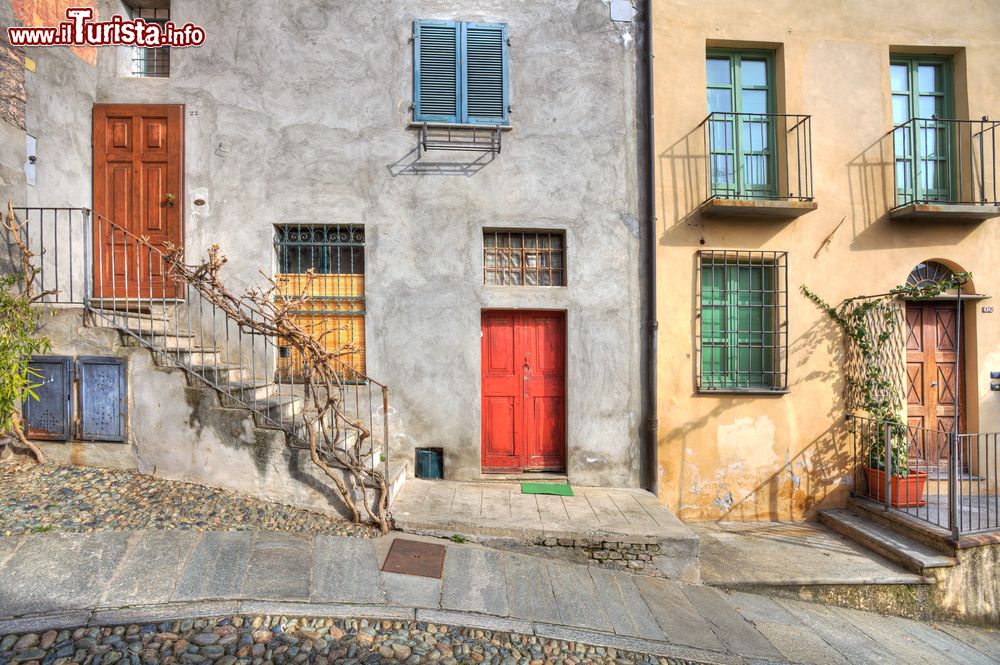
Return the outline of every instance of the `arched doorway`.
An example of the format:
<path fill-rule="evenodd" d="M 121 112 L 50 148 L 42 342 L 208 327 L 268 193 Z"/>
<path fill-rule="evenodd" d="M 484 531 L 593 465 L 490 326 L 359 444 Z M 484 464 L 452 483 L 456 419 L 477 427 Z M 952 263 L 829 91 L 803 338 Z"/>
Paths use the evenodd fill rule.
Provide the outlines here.
<path fill-rule="evenodd" d="M 947 433 L 965 433 L 967 428 L 965 389 L 965 358 L 962 319 L 964 306 L 957 290 L 926 300 L 910 300 L 906 302 L 906 393 L 907 421 L 917 448 L 918 456 L 932 469 L 946 465 L 949 452 Z M 916 265 L 905 282 L 909 286 L 930 286 L 956 273 L 946 265 L 937 261 L 926 261 Z"/>

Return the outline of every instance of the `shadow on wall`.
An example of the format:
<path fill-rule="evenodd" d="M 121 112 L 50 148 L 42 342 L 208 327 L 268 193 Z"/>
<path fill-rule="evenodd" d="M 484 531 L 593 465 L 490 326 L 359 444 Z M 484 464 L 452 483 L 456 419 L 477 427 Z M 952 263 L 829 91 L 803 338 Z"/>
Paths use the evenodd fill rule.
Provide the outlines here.
<path fill-rule="evenodd" d="M 823 316 L 791 344 L 790 356 L 798 359 L 794 366 L 803 371 L 810 359 L 819 354 L 829 356 L 829 364 L 797 377 L 791 385 L 793 391 L 821 384 L 832 384 L 836 398 L 825 415 L 828 427 L 801 449 L 796 441 L 788 441 L 789 449 L 798 451 L 781 462 L 753 467 L 750 459 L 724 459 L 720 437 L 712 442 L 719 453 L 709 474 L 703 473 L 696 461 L 687 457 L 702 444 L 708 427 L 720 432 L 719 422 L 727 412 L 756 404 L 763 400 L 787 400 L 787 396 L 708 396 L 696 394 L 692 397 L 715 400 L 715 406 L 705 414 L 667 433 L 666 438 L 681 457 L 679 478 L 676 483 L 678 516 L 690 521 L 739 519 L 743 521 L 793 519 L 812 516 L 823 507 L 843 504 L 850 487 L 852 456 L 849 428 L 844 425 L 843 378 L 840 368 L 846 363 L 846 352 L 841 335 L 833 322 Z M 758 442 L 756 435 L 772 424 L 767 417 L 738 419 L 746 423 L 742 446 L 755 447 Z M 791 416 L 801 422 L 813 423 L 820 414 L 811 412 L 812 404 Z"/>
<path fill-rule="evenodd" d="M 662 225 L 660 231 L 660 245 L 685 247 L 693 244 L 692 234 L 698 234 L 706 244 L 712 245 L 712 228 L 725 229 L 729 246 L 745 248 L 760 248 L 794 220 L 766 218 L 755 219 L 744 216 L 703 215 L 700 208 L 709 198 L 707 143 L 705 123 L 701 123 L 658 155 L 657 173 L 661 195 L 657 205 Z"/>
<path fill-rule="evenodd" d="M 464 161 L 437 159 L 431 158 L 426 151 L 422 151 L 418 146 L 395 162 L 386 166 L 392 178 L 400 176 L 450 176 L 469 177 L 473 176 L 495 160 L 496 156 L 494 152 L 472 152 L 475 157 Z"/>
<path fill-rule="evenodd" d="M 924 247 L 928 245 L 959 245 L 973 231 L 977 222 L 965 222 L 951 221 L 943 225 L 938 221 L 900 221 L 891 219 L 888 214 L 891 208 L 896 207 L 896 181 L 893 133 L 889 131 L 848 163 L 849 191 L 851 210 L 850 217 L 852 232 L 851 249 L 860 251 L 884 249 L 890 247 Z"/>

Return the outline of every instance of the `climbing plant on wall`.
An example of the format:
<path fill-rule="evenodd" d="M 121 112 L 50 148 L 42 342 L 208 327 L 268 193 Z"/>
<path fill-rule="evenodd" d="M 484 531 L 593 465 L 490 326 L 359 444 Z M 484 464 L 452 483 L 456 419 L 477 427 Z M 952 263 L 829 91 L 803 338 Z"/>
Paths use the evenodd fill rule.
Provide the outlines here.
<path fill-rule="evenodd" d="M 970 272 L 952 274 L 931 284 L 917 285 L 900 285 L 882 294 L 854 296 L 834 307 L 804 284 L 801 288 L 802 293 L 830 316 L 844 334 L 853 360 L 845 377 L 849 407 L 863 411 L 880 426 L 871 430 L 872 440 L 866 442 L 868 451 L 867 465 L 884 470 L 886 439 L 891 438 L 891 466 L 894 474 L 906 476 L 909 469 L 904 403 L 902 387 L 897 379 L 900 373 L 897 369 L 904 361 L 905 346 L 903 309 L 901 303 L 907 299 L 919 300 L 932 298 L 962 287 L 972 277 Z"/>
<path fill-rule="evenodd" d="M 17 270 L 0 276 L 0 435 L 14 434 L 22 445 L 31 451 L 39 463 L 43 463 L 45 459 L 41 451 L 26 438 L 22 425 L 20 410 L 24 400 L 38 399 L 33 390 L 40 385 L 36 382 L 40 377 L 28 365 L 33 355 L 50 350 L 50 341 L 37 335 L 39 314 L 35 304 L 43 298 L 56 292 L 52 290 L 35 293 L 34 280 L 40 270 L 31 262 L 34 255 L 21 237 L 20 226 L 9 203 L 6 219 L 0 214 L 9 243 L 19 256 Z"/>

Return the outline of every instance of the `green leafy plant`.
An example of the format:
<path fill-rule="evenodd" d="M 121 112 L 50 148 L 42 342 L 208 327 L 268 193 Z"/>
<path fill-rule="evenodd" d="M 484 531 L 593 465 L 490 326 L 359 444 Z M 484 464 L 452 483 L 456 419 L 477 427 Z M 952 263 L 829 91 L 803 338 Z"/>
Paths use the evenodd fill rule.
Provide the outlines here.
<path fill-rule="evenodd" d="M 22 445 L 30 450 L 39 462 L 44 462 L 44 457 L 39 449 L 26 438 L 22 427 L 20 411 L 22 403 L 29 399 L 38 399 L 35 389 L 42 385 L 36 381 L 42 377 L 30 368 L 29 363 L 33 355 L 49 351 L 51 347 L 49 340 L 38 335 L 39 313 L 35 306 L 36 302 L 55 291 L 45 291 L 37 294 L 33 293 L 33 282 L 40 269 L 33 266 L 31 260 L 33 255 L 20 236 L 20 228 L 11 208 L 8 204 L 8 215 L 4 223 L 13 244 L 20 252 L 20 270 L 0 276 L 0 434 L 15 434 Z"/>
<path fill-rule="evenodd" d="M 451 541 L 458 544 L 463 544 L 468 542 L 468 540 L 465 536 L 458 534 L 453 534 L 450 538 Z"/>
<path fill-rule="evenodd" d="M 899 334 L 898 301 L 903 298 L 919 300 L 933 298 L 954 289 L 958 289 L 971 279 L 971 273 L 963 272 L 946 277 L 934 283 L 921 286 L 900 285 L 885 293 L 848 298 L 835 307 L 804 285 L 800 287 L 803 294 L 831 317 L 857 351 L 860 362 L 860 376 L 847 376 L 848 387 L 859 396 L 860 406 L 878 426 L 865 433 L 869 467 L 884 470 L 887 445 L 890 451 L 893 475 L 907 476 L 909 471 L 907 426 L 905 422 L 901 397 L 895 389 L 889 368 L 893 363 L 884 361 L 893 336 Z M 868 327 L 871 320 L 882 321 L 881 330 L 874 332 Z"/>

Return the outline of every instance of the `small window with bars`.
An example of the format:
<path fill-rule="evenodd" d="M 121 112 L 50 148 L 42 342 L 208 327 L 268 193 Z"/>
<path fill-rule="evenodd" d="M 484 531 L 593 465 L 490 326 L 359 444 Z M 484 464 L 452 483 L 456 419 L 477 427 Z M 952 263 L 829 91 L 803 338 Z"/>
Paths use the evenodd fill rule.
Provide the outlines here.
<path fill-rule="evenodd" d="M 484 284 L 494 286 L 534 286 L 557 287 L 566 285 L 565 249 L 565 234 L 561 232 L 532 232 L 484 230 Z"/>
<path fill-rule="evenodd" d="M 135 46 L 131 48 L 132 53 L 131 72 L 133 76 L 158 78 L 169 77 L 170 73 L 170 47 L 147 48 Z M 158 24 L 162 30 L 171 17 L 169 7 L 154 8 L 150 7 L 130 7 L 131 18 L 136 19 L 142 18 L 147 24 Z"/>
<path fill-rule="evenodd" d="M 699 325 L 696 364 L 698 391 L 761 392 L 787 391 L 787 377 L 788 319 L 787 252 L 711 250 L 697 252 Z"/>
<path fill-rule="evenodd" d="M 366 313 L 365 284 L 364 227 L 350 225 L 284 225 L 276 227 L 275 244 L 277 267 L 275 282 L 287 298 L 306 296 L 307 304 L 295 310 L 293 318 L 298 325 L 322 340 L 327 350 L 336 355 L 347 380 L 364 380 L 366 361 L 365 317 Z M 301 381 L 305 368 L 297 351 L 279 340 L 278 376 L 284 380 Z"/>

